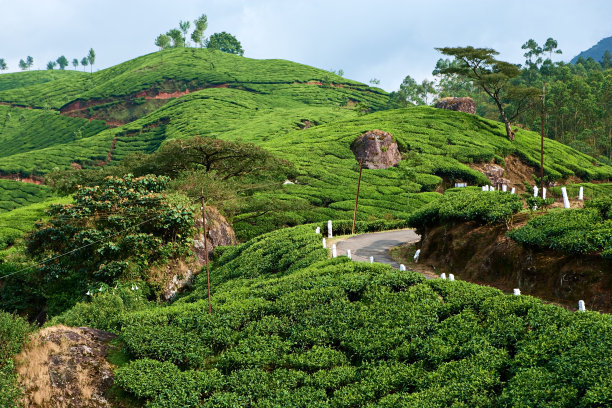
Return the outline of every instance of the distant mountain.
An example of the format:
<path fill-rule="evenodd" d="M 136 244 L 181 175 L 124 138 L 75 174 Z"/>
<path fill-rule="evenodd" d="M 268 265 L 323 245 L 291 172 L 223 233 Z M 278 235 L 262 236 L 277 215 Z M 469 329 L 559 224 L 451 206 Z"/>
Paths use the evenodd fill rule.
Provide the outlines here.
<path fill-rule="evenodd" d="M 612 36 L 600 40 L 596 45 L 595 45 L 587 50 L 582 52 L 573 58 L 570 62 L 575 64 L 580 57 L 587 59 L 591 57 L 596 61 L 601 61 L 604 53 L 608 49 L 612 54 Z"/>

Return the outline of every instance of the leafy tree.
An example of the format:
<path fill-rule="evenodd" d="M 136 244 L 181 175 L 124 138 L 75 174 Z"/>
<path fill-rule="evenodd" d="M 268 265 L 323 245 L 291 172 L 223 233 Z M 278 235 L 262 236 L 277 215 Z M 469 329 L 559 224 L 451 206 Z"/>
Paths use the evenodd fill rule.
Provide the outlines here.
<path fill-rule="evenodd" d="M 429 96 L 435 93 L 434 82 L 424 79 L 420 85 L 413 78 L 407 75 L 400 86 L 400 89 L 396 92 L 392 93 L 392 97 L 402 105 L 406 105 L 408 103 L 412 103 L 418 105 L 425 105 L 429 103 Z"/>
<path fill-rule="evenodd" d="M 436 91 L 434 82 L 427 79 L 425 79 L 421 82 L 420 86 L 420 90 L 421 94 L 420 94 L 423 100 L 425 105 L 429 105 L 430 101 L 429 96 L 434 95 Z"/>
<path fill-rule="evenodd" d="M 49 61 L 47 64 L 47 70 L 53 70 L 57 64 L 57 62 L 55 61 Z"/>
<path fill-rule="evenodd" d="M 0 71 L 6 70 L 7 68 L 7 64 L 4 58 L 0 58 Z"/>
<path fill-rule="evenodd" d="M 22 59 L 21 58 L 18 65 L 21 70 L 26 70 L 27 68 L 27 63 Z"/>
<path fill-rule="evenodd" d="M 76 70 L 79 64 L 79 62 L 77 58 L 75 58 L 72 60 L 72 64 L 75 70 Z"/>
<path fill-rule="evenodd" d="M 84 68 L 83 68 L 85 71 L 85 68 L 89 63 L 88 59 L 87 57 L 83 57 L 81 60 L 81 64 Z"/>
<path fill-rule="evenodd" d="M 217 33 L 211 35 L 207 43 L 207 48 L 212 49 L 219 50 L 223 52 L 234 54 L 242 56 L 244 53 L 241 44 L 232 34 L 225 32 Z"/>
<path fill-rule="evenodd" d="M 175 28 L 170 30 L 166 34 L 172 41 L 172 47 L 177 48 L 186 46 L 185 45 L 185 40 L 180 30 Z"/>
<path fill-rule="evenodd" d="M 540 90 L 536 88 L 515 86 L 511 84 L 511 80 L 518 77 L 522 73 L 516 65 L 493 58 L 499 52 L 488 48 L 476 48 L 469 46 L 467 47 L 455 47 L 435 48 L 444 54 L 455 58 L 459 62 L 454 66 L 450 66 L 439 71 L 443 74 L 459 75 L 475 83 L 493 100 L 505 125 L 507 135 L 510 140 L 514 140 L 514 134 L 511 128 L 511 122 L 518 117 L 521 113 L 530 108 L 540 95 Z"/>
<path fill-rule="evenodd" d="M 612 68 L 612 55 L 610 51 L 611 50 L 606 50 L 603 55 L 602 58 L 601 64 L 604 69 Z"/>
<path fill-rule="evenodd" d="M 207 17 L 204 13 L 198 19 L 194 20 L 194 26 L 195 28 L 191 36 L 192 41 L 194 41 L 194 44 L 199 44 L 202 49 L 204 42 L 204 31 L 208 28 Z"/>
<path fill-rule="evenodd" d="M 83 299 L 86 291 L 100 288 L 101 284 L 112 285 L 125 280 L 147 280 L 149 268 L 155 264 L 162 265 L 170 259 L 183 256 L 187 253 L 193 232 L 194 218 L 185 199 L 162 194 L 169 178 L 161 176 L 147 176 L 138 178 L 129 175 L 119 178 L 108 178 L 100 186 L 80 188 L 74 196 L 74 204 L 52 207 L 49 211 L 50 221 L 40 225 L 27 239 L 27 252 L 39 261 L 53 259 L 40 266 L 34 275 L 40 290 L 47 303 L 50 314 L 56 314 L 74 305 L 78 300 Z"/>
<path fill-rule="evenodd" d="M 436 91 L 439 95 L 439 97 L 471 97 L 476 101 L 476 96 L 479 91 L 470 80 L 456 74 L 443 74 L 441 73 L 451 67 L 455 67 L 459 66 L 459 62 L 456 60 L 447 59 L 439 59 L 432 73 L 437 79 L 437 87 Z"/>
<path fill-rule="evenodd" d="M 93 66 L 95 62 L 96 55 L 94 49 L 92 48 L 90 48 L 89 53 L 88 51 L 87 59 L 90 66 L 90 72 L 93 72 Z"/>
<path fill-rule="evenodd" d="M 528 67 L 533 67 L 537 68 L 541 64 L 543 60 L 541 56 L 544 52 L 542 48 L 538 44 L 535 40 L 530 39 L 521 46 L 522 50 L 528 50 L 523 55 L 526 59 L 524 64 Z"/>
<path fill-rule="evenodd" d="M 548 52 L 549 54 L 549 60 L 552 60 L 552 53 L 558 54 L 562 54 L 562 50 L 558 49 L 558 45 L 557 41 L 550 37 L 546 40 L 546 41 L 542 49 L 543 52 Z"/>
<path fill-rule="evenodd" d="M 380 80 L 376 78 L 371 78 L 373 79 L 370 79 L 369 83 L 373 85 L 378 85 L 380 84 Z"/>
<path fill-rule="evenodd" d="M 187 44 L 187 33 L 190 27 L 190 22 L 188 21 L 179 21 L 179 27 L 182 33 L 183 39 L 183 43 Z"/>
<path fill-rule="evenodd" d="M 32 57 L 31 56 L 27 56 L 26 61 L 27 68 L 30 69 L 32 66 L 34 61 Z"/>
<path fill-rule="evenodd" d="M 63 55 L 56 60 L 58 65 L 61 70 L 64 70 L 65 67 L 69 65 L 67 58 Z"/>
<path fill-rule="evenodd" d="M 170 42 L 171 40 L 169 36 L 165 34 L 160 34 L 156 39 L 154 44 L 160 48 L 160 50 L 166 49 L 170 47 Z"/>

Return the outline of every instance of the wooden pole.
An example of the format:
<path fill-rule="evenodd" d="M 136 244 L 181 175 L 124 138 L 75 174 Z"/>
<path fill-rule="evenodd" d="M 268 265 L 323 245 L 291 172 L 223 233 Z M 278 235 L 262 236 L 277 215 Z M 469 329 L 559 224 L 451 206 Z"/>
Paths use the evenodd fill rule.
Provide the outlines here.
<path fill-rule="evenodd" d="M 204 238 L 205 260 L 207 277 L 208 295 L 208 302 L 209 314 L 212 314 L 211 299 L 211 290 L 210 279 L 209 264 L 209 260 L 207 244 L 207 227 L 205 207 L 205 202 L 203 193 L 202 189 L 201 203 L 202 209 L 202 217 Z"/>
<path fill-rule="evenodd" d="M 544 151 L 544 132 L 545 110 L 545 82 L 543 83 L 542 104 L 541 127 L 541 155 L 540 166 L 541 164 L 540 171 L 540 187 L 543 192 L 544 182 L 544 169 L 543 165 Z"/>
<path fill-rule="evenodd" d="M 357 211 L 358 201 L 359 196 L 360 184 L 362 172 L 362 166 L 363 162 L 361 159 L 359 163 L 360 164 L 359 171 L 358 183 L 356 197 L 355 203 L 353 220 L 352 227 L 352 234 L 356 233 L 355 232 L 356 215 Z"/>

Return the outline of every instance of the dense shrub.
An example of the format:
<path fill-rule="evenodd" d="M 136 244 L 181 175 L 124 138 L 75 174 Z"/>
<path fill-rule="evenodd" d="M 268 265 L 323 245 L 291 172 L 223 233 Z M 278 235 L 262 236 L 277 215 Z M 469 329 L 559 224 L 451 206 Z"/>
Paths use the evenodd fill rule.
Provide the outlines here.
<path fill-rule="evenodd" d="M 518 242 L 528 246 L 550 249 L 573 254 L 600 253 L 605 257 L 612 257 L 612 198 L 608 197 L 585 202 L 585 209 L 556 210 L 532 219 L 524 226 L 509 232 L 508 236 Z"/>
<path fill-rule="evenodd" d="M 519 196 L 503 192 L 486 192 L 467 189 L 469 190 L 460 190 L 450 191 L 443 195 L 439 200 L 431 202 L 413 213 L 408 220 L 408 224 L 413 227 L 420 228 L 427 226 L 437 225 L 455 221 L 474 221 L 480 223 L 494 223 L 507 222 L 514 214 L 522 209 L 523 205 L 522 200 Z"/>
<path fill-rule="evenodd" d="M 21 350 L 33 328 L 22 318 L 0 311 L 0 406 L 10 408 L 20 406 L 19 399 L 21 395 L 21 391 L 18 385 L 15 370 L 13 358 Z"/>
<path fill-rule="evenodd" d="M 612 347 L 612 318 L 592 312 L 574 313 L 527 296 L 504 296 L 499 290 L 458 281 L 428 280 L 413 272 L 400 272 L 386 265 L 353 262 L 344 257 L 311 261 L 286 273 L 278 270 L 283 257 L 267 258 L 265 268 L 253 274 L 255 256 L 266 260 L 266 251 L 249 251 L 259 240 L 245 248 L 223 249 L 220 265 L 211 271 L 213 276 L 232 262 L 237 268 L 244 257 L 245 265 L 230 279 L 217 283 L 213 293 L 213 315 L 208 314 L 207 301 L 196 296 L 183 298 L 168 307 L 128 313 L 120 319 L 122 340 L 135 360 L 117 373 L 119 386 L 155 407 L 162 405 L 220 407 L 250 406 L 317 407 L 439 407 L 544 406 L 548 404 L 563 407 L 606 405 L 610 396 L 609 351 Z M 307 233 L 319 240 L 310 226 L 264 235 L 260 240 L 281 240 L 288 252 L 308 252 Z"/>

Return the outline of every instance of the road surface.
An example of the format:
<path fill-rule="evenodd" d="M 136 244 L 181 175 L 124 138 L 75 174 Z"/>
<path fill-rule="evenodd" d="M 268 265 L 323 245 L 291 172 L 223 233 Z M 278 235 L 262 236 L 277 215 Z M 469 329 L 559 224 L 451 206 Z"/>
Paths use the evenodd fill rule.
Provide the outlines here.
<path fill-rule="evenodd" d="M 338 255 L 346 255 L 350 248 L 353 260 L 369 262 L 369 257 L 373 256 L 375 262 L 390 264 L 395 268 L 399 268 L 399 264 L 392 259 L 389 254 L 389 250 L 393 247 L 403 244 L 413 242 L 419 242 L 420 236 L 415 233 L 413 229 L 403 229 L 405 230 L 386 231 L 359 235 L 340 241 L 336 242 L 337 250 Z"/>

